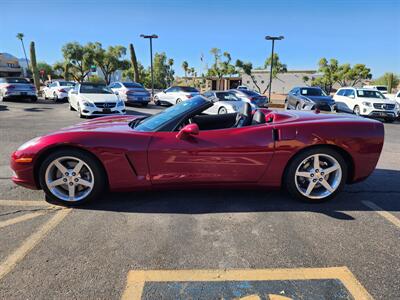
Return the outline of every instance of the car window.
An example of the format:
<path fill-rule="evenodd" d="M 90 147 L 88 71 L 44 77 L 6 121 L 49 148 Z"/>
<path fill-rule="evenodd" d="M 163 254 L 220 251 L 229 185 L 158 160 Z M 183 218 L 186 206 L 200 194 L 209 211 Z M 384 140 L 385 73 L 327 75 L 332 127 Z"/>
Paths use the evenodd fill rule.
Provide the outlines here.
<path fill-rule="evenodd" d="M 233 93 L 223 92 L 218 92 L 220 93 L 216 93 L 217 98 L 221 101 L 239 101 L 241 100 L 237 98 Z"/>
<path fill-rule="evenodd" d="M 122 87 L 120 83 L 114 83 L 114 88 L 121 88 Z"/>
<path fill-rule="evenodd" d="M 345 96 L 347 97 L 354 96 L 355 96 L 354 90 L 350 89 L 346 90 Z"/>
<path fill-rule="evenodd" d="M 141 84 L 132 82 L 124 82 L 123 85 L 127 88 L 143 88 L 143 86 Z"/>
<path fill-rule="evenodd" d="M 183 116 L 187 113 L 191 111 L 204 105 L 209 102 L 199 95 L 188 100 L 172 106 L 165 110 L 157 114 L 145 119 L 138 124 L 138 125 L 133 129 L 137 131 L 141 131 L 150 132 L 155 131 L 163 126 L 173 119 L 181 115 Z"/>
<path fill-rule="evenodd" d="M 196 88 L 190 87 L 180 87 L 180 90 L 184 92 L 195 93 L 199 92 Z"/>
<path fill-rule="evenodd" d="M 322 89 L 318 88 L 301 88 L 300 91 L 301 95 L 308 96 L 326 96 Z"/>
<path fill-rule="evenodd" d="M 385 98 L 381 92 L 374 90 L 357 90 L 357 96 L 359 97 L 366 98 L 370 98 L 385 99 Z"/>
<path fill-rule="evenodd" d="M 203 95 L 206 97 L 210 97 L 213 96 L 213 93 L 209 91 L 207 93 L 206 91 Z"/>
<path fill-rule="evenodd" d="M 247 90 L 241 90 L 242 93 L 248 96 L 256 97 L 260 95 L 259 94 L 253 91 Z"/>
<path fill-rule="evenodd" d="M 102 84 L 85 84 L 80 86 L 80 93 L 86 94 L 84 93 L 91 94 L 112 94 L 112 93 L 106 85 Z"/>
<path fill-rule="evenodd" d="M 343 96 L 345 91 L 346 90 L 342 89 L 338 91 L 337 91 L 336 95 Z"/>
<path fill-rule="evenodd" d="M 28 84 L 30 83 L 27 79 L 23 78 L 7 78 L 4 80 L 8 83 L 17 83 Z"/>
<path fill-rule="evenodd" d="M 164 92 L 168 93 L 173 92 L 177 92 L 178 91 L 177 87 L 172 87 L 168 89 Z"/>
<path fill-rule="evenodd" d="M 60 81 L 59 84 L 60 86 L 64 86 L 71 87 L 75 86 L 75 83 L 70 81 Z"/>

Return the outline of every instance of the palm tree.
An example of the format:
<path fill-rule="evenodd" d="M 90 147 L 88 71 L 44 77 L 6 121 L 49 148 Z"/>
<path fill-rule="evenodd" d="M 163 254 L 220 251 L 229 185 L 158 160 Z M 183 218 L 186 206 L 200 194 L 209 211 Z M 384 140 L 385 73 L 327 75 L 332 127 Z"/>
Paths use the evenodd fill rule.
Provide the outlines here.
<path fill-rule="evenodd" d="M 187 61 L 183 61 L 182 66 L 183 69 L 185 73 L 185 78 L 186 76 L 187 77 L 187 75 L 189 67 L 189 66 Z M 186 78 L 186 80 L 187 82 L 187 78 Z"/>
<path fill-rule="evenodd" d="M 26 62 L 27 66 L 27 67 L 26 71 L 27 70 L 29 69 L 29 65 L 25 49 L 24 42 L 23 43 L 24 34 L 22 33 L 17 33 L 16 37 L 21 41 L 22 46 Z"/>

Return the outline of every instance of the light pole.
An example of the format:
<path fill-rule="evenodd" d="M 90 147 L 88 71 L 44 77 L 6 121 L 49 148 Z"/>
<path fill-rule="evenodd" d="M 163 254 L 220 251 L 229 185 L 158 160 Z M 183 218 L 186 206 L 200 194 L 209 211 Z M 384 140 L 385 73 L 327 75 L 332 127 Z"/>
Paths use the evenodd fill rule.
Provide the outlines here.
<path fill-rule="evenodd" d="M 145 38 L 150 40 L 150 50 L 151 68 L 151 73 L 152 91 L 152 100 L 154 97 L 154 83 L 153 66 L 153 62 L 152 45 L 152 39 L 154 39 L 158 38 L 158 36 L 154 34 L 150 35 L 147 35 L 141 34 L 140 37 Z"/>
<path fill-rule="evenodd" d="M 269 95 L 268 100 L 271 101 L 271 97 L 272 83 L 272 74 L 274 59 L 274 46 L 275 40 L 280 40 L 284 39 L 284 36 L 280 36 L 276 37 L 272 36 L 266 36 L 265 39 L 268 40 L 272 40 L 272 48 L 271 61 L 270 72 L 269 89 Z"/>

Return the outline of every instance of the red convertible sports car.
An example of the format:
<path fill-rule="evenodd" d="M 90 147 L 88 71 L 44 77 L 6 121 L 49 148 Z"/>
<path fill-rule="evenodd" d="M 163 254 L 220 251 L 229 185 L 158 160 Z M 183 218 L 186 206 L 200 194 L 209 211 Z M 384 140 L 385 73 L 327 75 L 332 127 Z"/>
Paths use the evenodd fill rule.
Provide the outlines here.
<path fill-rule="evenodd" d="M 196 96 L 150 117 L 138 116 L 112 116 L 90 120 L 32 140 L 24 144 L 12 154 L 11 166 L 14 171 L 13 182 L 32 189 L 43 189 L 49 200 L 64 204 L 76 205 L 97 198 L 104 190 L 117 191 L 130 191 L 146 189 L 215 187 L 236 188 L 277 188 L 284 187 L 292 196 L 304 200 L 318 202 L 332 198 L 343 188 L 344 184 L 358 182 L 368 177 L 376 166 L 384 142 L 384 131 L 382 123 L 350 115 L 322 114 L 316 112 L 274 111 L 260 108 L 254 114 L 248 104 L 244 106 L 244 111 L 237 114 L 207 115 L 202 113 L 214 104 L 203 96 Z"/>

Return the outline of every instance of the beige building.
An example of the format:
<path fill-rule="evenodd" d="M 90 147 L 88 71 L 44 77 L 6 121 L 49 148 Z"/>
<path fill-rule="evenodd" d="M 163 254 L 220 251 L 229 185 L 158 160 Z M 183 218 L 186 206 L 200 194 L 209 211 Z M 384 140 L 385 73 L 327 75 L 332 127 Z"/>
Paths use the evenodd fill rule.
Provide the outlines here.
<path fill-rule="evenodd" d="M 21 76 L 23 71 L 19 63 L 17 58 L 7 53 L 0 53 L 0 77 L 17 77 Z"/>

